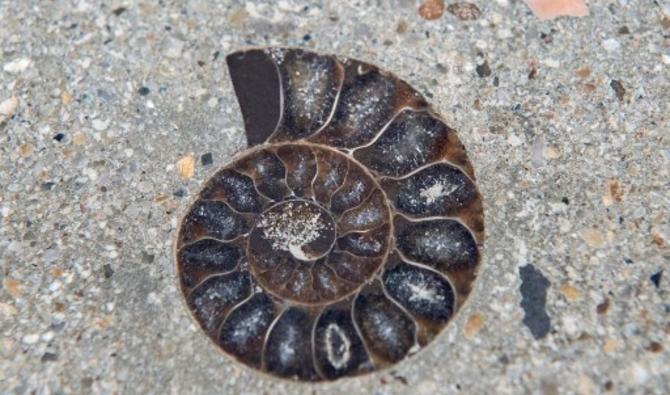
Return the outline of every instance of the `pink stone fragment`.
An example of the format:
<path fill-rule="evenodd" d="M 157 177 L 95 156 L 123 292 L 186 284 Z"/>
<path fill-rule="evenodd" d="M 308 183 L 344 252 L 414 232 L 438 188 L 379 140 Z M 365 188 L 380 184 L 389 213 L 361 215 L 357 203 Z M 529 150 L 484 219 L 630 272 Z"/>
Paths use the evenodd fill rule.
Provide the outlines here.
<path fill-rule="evenodd" d="M 547 20 L 562 16 L 572 16 L 579 17 L 589 15 L 589 10 L 583 0 L 524 0 L 534 14 L 541 20 Z"/>

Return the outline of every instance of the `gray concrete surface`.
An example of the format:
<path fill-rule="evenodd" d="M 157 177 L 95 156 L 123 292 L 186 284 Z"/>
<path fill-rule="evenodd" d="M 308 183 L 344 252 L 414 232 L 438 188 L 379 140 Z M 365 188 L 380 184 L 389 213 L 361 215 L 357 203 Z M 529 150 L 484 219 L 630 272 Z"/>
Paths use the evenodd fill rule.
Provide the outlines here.
<path fill-rule="evenodd" d="M 453 393 L 670 393 L 670 272 L 670 16 L 667 2 L 646 0 L 590 1 L 591 16 L 539 22 L 520 0 L 476 1 L 483 13 L 476 22 L 463 22 L 448 13 L 434 22 L 420 19 L 415 1 L 250 2 L 164 1 L 1 1 L 0 6 L 0 102 L 7 114 L 0 130 L 0 393 L 414 394 Z M 457 129 L 470 154 L 485 201 L 487 235 L 484 270 L 469 303 L 441 337 L 427 349 L 389 371 L 330 384 L 302 385 L 269 379 L 230 362 L 196 328 L 180 299 L 171 252 L 178 218 L 201 183 L 245 145 L 241 120 L 223 59 L 228 52 L 251 45 L 294 45 L 361 58 L 393 71 L 422 91 Z M 195 175 L 180 179 L 175 162 L 189 154 L 195 158 Z M 203 166 L 200 156 L 211 152 L 214 164 Z"/>

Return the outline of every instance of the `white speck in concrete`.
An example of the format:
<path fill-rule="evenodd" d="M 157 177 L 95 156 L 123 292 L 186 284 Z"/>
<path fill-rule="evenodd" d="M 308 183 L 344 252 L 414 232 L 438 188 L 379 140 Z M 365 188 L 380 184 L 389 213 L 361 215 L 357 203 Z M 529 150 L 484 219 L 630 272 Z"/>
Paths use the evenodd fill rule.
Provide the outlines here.
<path fill-rule="evenodd" d="M 620 49 L 621 45 L 619 41 L 614 38 L 610 38 L 605 40 L 601 43 L 606 51 L 611 52 L 617 51 Z"/>
<path fill-rule="evenodd" d="M 549 58 L 547 59 L 542 60 L 542 64 L 546 65 L 548 67 L 552 68 L 556 68 L 560 67 L 560 61 L 556 59 Z"/>
<path fill-rule="evenodd" d="M 95 130 L 100 131 L 106 130 L 110 123 L 110 120 L 107 120 L 95 119 L 92 121 L 92 125 Z"/>
<path fill-rule="evenodd" d="M 509 144 L 514 147 L 517 147 L 523 144 L 523 142 L 517 135 L 513 134 L 511 134 L 508 138 L 507 140 L 508 144 Z"/>
<path fill-rule="evenodd" d="M 9 73 L 16 74 L 20 73 L 26 70 L 30 65 L 32 61 L 28 58 L 19 58 L 4 64 L 3 69 L 4 71 Z"/>
<path fill-rule="evenodd" d="M 181 57 L 183 50 L 184 46 L 184 42 L 180 40 L 173 37 L 167 37 L 164 48 L 164 54 L 166 57 L 176 59 Z"/>
<path fill-rule="evenodd" d="M 37 343 L 39 341 L 40 335 L 35 333 L 26 335 L 22 338 L 22 342 L 25 344 L 30 345 Z"/>

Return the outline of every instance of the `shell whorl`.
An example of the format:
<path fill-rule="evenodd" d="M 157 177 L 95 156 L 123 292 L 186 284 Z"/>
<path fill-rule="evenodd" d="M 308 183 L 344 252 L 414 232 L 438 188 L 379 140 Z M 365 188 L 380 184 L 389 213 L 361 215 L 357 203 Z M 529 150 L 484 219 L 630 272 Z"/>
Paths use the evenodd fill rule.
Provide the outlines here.
<path fill-rule="evenodd" d="M 175 248 L 180 285 L 190 311 L 204 332 L 226 353 L 239 362 L 272 375 L 302 381 L 318 381 L 358 375 L 393 365 L 428 344 L 440 333 L 468 297 L 477 274 L 484 231 L 482 202 L 474 180 L 474 171 L 455 132 L 436 115 L 421 94 L 400 79 L 368 63 L 296 49 L 270 48 L 235 52 L 226 59 L 242 114 L 249 148 L 209 179 L 183 218 Z"/>

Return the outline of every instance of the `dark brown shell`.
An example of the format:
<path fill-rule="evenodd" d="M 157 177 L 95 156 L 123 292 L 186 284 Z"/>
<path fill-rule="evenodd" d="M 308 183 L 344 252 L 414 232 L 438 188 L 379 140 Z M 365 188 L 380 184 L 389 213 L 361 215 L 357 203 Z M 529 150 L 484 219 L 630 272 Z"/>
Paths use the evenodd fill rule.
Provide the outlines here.
<path fill-rule="evenodd" d="M 189 309 L 203 330 L 223 351 L 241 363 L 276 376 L 304 381 L 329 380 L 366 373 L 395 364 L 435 339 L 462 305 L 470 292 L 477 273 L 484 230 L 481 198 L 474 181 L 474 173 L 456 133 L 435 115 L 422 96 L 402 80 L 367 63 L 295 49 L 271 48 L 235 52 L 226 58 L 244 120 L 249 149 L 218 172 L 206 184 L 183 219 L 175 247 L 180 284 Z"/>

